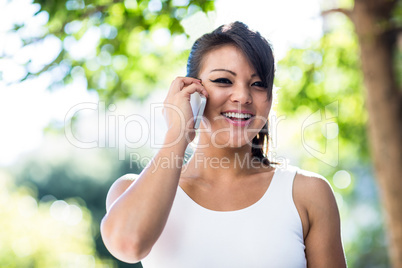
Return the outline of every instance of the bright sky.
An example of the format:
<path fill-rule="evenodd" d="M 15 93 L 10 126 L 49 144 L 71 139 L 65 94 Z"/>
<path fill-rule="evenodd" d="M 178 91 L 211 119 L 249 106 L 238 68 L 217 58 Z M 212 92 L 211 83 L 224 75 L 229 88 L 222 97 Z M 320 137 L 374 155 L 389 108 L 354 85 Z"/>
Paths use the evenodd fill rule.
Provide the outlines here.
<path fill-rule="evenodd" d="M 57 80 L 62 74 L 60 70 L 56 70 L 51 73 L 43 75 L 34 81 L 11 85 L 5 85 L 9 82 L 15 81 L 24 76 L 24 71 L 20 64 L 26 63 L 30 58 L 32 62 L 28 65 L 31 70 L 37 70 L 57 55 L 62 43 L 56 38 L 47 38 L 42 44 L 21 49 L 23 45 L 18 35 L 9 31 L 14 23 L 26 21 L 29 27 L 22 33 L 26 36 L 34 36 L 43 30 L 43 26 L 47 21 L 47 14 L 43 12 L 34 17 L 31 16 L 38 10 L 38 5 L 32 5 L 30 0 L 14 0 L 9 3 L 5 0 L 0 0 L 0 145 L 0 166 L 11 164 L 21 153 L 31 150 L 40 146 L 44 139 L 43 128 L 51 122 L 63 122 L 68 110 L 78 103 L 87 102 L 97 103 L 98 99 L 96 95 L 88 93 L 85 81 L 77 78 L 73 84 L 52 92 L 47 89 L 51 82 Z M 250 0 L 246 1 L 216 0 L 216 13 L 209 13 L 208 16 L 198 14 L 184 22 L 185 29 L 194 38 L 217 27 L 222 24 L 237 20 L 245 22 L 251 28 L 257 30 L 273 44 L 276 59 L 282 58 L 290 46 L 301 46 L 309 40 L 319 38 L 322 30 L 322 23 L 319 13 L 320 9 L 319 0 L 307 0 L 303 1 L 295 0 Z M 1 58 L 5 54 L 15 54 L 14 59 Z M 89 54 L 93 45 L 88 43 L 87 46 Z M 139 113 L 143 107 L 138 107 Z M 95 30 L 94 35 L 99 34 Z"/>

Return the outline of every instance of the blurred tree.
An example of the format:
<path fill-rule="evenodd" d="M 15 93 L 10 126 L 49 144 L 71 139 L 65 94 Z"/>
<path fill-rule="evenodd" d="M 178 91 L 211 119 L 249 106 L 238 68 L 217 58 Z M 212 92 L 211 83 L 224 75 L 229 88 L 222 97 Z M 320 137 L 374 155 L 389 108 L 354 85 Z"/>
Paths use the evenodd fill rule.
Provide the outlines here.
<path fill-rule="evenodd" d="M 363 108 L 364 104 L 362 73 L 359 67 L 358 46 L 358 41 L 353 32 L 353 25 L 343 18 L 337 17 L 336 22 L 337 27 L 327 31 L 323 37 L 306 48 L 293 48 L 287 54 L 277 65 L 275 85 L 280 88 L 277 92 L 279 105 L 275 108 L 278 115 L 286 115 L 288 120 L 297 119 L 289 124 L 293 130 L 302 129 L 294 132 L 288 140 L 295 143 L 292 147 L 307 149 L 296 151 L 304 155 L 298 156 L 299 164 L 303 169 L 315 171 L 325 176 L 331 183 L 335 191 L 340 209 L 344 233 L 344 244 L 349 267 L 389 267 L 382 223 L 378 218 L 382 215 L 378 205 L 377 193 L 371 176 L 369 152 L 366 145 L 367 141 L 366 129 L 367 113 Z M 334 179 L 339 171 L 350 173 L 351 178 L 342 185 Z M 318 119 L 311 124 L 305 124 L 318 111 Z M 309 144 L 312 140 L 317 144 Z M 300 127 L 296 124 L 301 121 Z M 374 217 L 376 222 L 372 222 Z"/>
<path fill-rule="evenodd" d="M 14 186 L 13 180 L 7 172 L 0 172 L 0 179 L 0 233 L 0 266 L 9 268 L 32 267 L 115 267 L 112 259 L 101 259 L 97 254 L 93 237 L 91 214 L 80 200 L 76 199 L 57 200 L 53 197 L 47 196 L 38 201 L 35 187 L 29 186 Z"/>
<path fill-rule="evenodd" d="M 121 262 L 111 256 L 105 247 L 102 240 L 99 229 L 100 223 L 106 211 L 105 206 L 106 194 L 114 180 L 123 174 L 130 173 L 140 173 L 143 167 L 138 163 L 132 163 L 128 155 L 124 161 L 118 159 L 118 150 L 101 148 L 88 150 L 74 147 L 66 141 L 65 136 L 47 133 L 46 138 L 41 147 L 19 159 L 10 170 L 16 184 L 23 184 L 34 185 L 39 199 L 44 200 L 74 200 L 75 203 L 84 204 L 91 214 L 91 232 L 87 233 L 92 236 L 92 242 L 97 254 L 102 258 L 109 259 L 112 264 L 117 267 L 141 267 L 141 264 L 134 265 Z M 137 153 L 146 154 L 144 150 L 136 150 Z M 75 252 L 79 253 L 81 248 L 77 248 Z M 73 267 L 88 267 L 86 265 Z M 61 236 L 60 241 L 65 238 Z M 79 235 L 79 233 L 73 235 Z"/>
<path fill-rule="evenodd" d="M 342 13 L 351 20 L 354 31 L 346 23 L 339 31 L 326 33 L 318 45 L 306 50 L 293 50 L 278 66 L 278 80 L 284 98 L 280 100 L 280 107 L 287 112 L 310 113 L 337 100 L 338 96 L 342 96 L 339 104 L 342 114 L 338 119 L 339 129 L 344 129 L 340 138 L 339 148 L 348 148 L 347 152 L 340 151 L 340 160 L 356 164 L 368 157 L 368 152 L 364 145 L 368 143 L 373 160 L 386 220 L 389 243 L 389 255 L 393 267 L 402 267 L 402 194 L 402 185 L 400 177 L 402 173 L 402 98 L 401 94 L 402 46 L 402 1 L 390 0 L 356 0 L 351 8 L 339 8 L 323 11 L 324 15 Z M 338 112 L 329 109 L 330 117 Z M 365 128 L 368 128 L 368 142 Z M 358 155 L 359 159 L 352 159 Z M 365 106 L 366 110 L 360 109 Z"/>
<path fill-rule="evenodd" d="M 401 180 L 402 168 L 402 93 L 400 80 L 401 74 L 401 61 L 402 47 L 399 42 L 402 38 L 402 1 L 394 0 L 356 0 L 352 9 L 334 9 L 335 12 L 341 12 L 350 18 L 354 25 L 356 34 L 359 41 L 361 66 L 363 74 L 365 88 L 366 106 L 369 117 L 368 130 L 371 152 L 384 208 L 389 240 L 389 253 L 392 265 L 396 268 L 402 267 L 402 211 L 401 207 L 402 201 L 402 184 Z"/>
<path fill-rule="evenodd" d="M 25 68 L 25 76 L 21 79 L 13 82 L 18 82 L 48 72 L 51 76 L 53 87 L 71 82 L 75 77 L 85 77 L 87 82 L 87 89 L 98 92 L 100 99 L 112 102 L 118 99 L 131 97 L 143 99 L 155 88 L 171 80 L 171 71 L 178 59 L 183 59 L 186 53 L 184 49 L 187 39 L 179 21 L 199 11 L 208 11 L 214 8 L 213 0 L 127 0 L 123 1 L 109 0 L 65 0 L 59 1 L 35 0 L 37 11 L 34 18 L 48 21 L 46 26 L 38 32 L 30 32 L 29 27 L 23 22 L 19 25 L 15 25 L 13 31 L 19 35 L 23 42 L 23 50 L 27 51 L 36 45 L 53 44 L 46 61 L 34 59 L 35 55 L 31 55 L 22 64 Z M 15 55 L 2 55 L 6 58 L 11 58 Z"/>

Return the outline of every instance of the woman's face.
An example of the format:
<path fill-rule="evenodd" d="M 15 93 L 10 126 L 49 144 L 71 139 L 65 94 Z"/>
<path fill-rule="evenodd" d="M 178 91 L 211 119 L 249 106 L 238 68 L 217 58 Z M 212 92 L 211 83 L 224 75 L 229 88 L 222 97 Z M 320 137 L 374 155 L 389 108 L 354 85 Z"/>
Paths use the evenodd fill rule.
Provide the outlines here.
<path fill-rule="evenodd" d="M 214 145 L 220 147 L 240 147 L 251 143 L 252 140 L 266 123 L 271 106 L 272 101 L 267 98 L 267 89 L 263 87 L 262 81 L 241 50 L 232 45 L 225 45 L 207 53 L 203 60 L 199 76 L 205 88 L 208 92 L 209 96 L 204 114 L 205 120 L 203 120 L 201 127 L 201 135 L 211 135 L 207 138 Z"/>

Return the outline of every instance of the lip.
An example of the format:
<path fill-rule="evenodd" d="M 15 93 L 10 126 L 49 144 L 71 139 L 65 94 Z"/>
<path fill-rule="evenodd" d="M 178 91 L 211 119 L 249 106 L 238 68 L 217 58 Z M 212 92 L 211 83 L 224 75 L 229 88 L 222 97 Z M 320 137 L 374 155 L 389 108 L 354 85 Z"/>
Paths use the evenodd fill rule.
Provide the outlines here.
<path fill-rule="evenodd" d="M 226 121 L 227 121 L 231 124 L 235 126 L 244 127 L 250 124 L 252 120 L 252 118 L 253 116 L 254 118 L 254 113 L 248 110 L 227 110 L 222 112 L 222 115 Z M 228 112 L 237 113 L 249 114 L 252 116 L 250 119 L 245 121 L 241 120 L 233 120 L 223 115 L 223 113 L 230 113 Z"/>
<path fill-rule="evenodd" d="M 224 116 L 223 116 L 225 120 L 229 122 L 231 124 L 237 126 L 244 127 L 250 124 L 252 120 L 250 119 L 246 121 L 234 120 L 232 120 Z"/>
<path fill-rule="evenodd" d="M 221 113 L 224 113 L 232 112 L 235 113 L 240 113 L 249 114 L 253 116 L 255 115 L 254 113 L 248 110 L 226 110 Z"/>

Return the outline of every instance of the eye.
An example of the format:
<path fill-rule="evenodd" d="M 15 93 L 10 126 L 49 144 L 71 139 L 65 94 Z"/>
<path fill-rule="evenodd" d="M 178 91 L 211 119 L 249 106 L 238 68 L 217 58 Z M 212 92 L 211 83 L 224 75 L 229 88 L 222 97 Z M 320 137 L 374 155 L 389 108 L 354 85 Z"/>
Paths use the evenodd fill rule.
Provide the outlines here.
<path fill-rule="evenodd" d="M 266 87 L 263 82 L 259 81 L 255 82 L 251 85 L 257 87 L 258 87 L 262 89 L 265 89 Z"/>
<path fill-rule="evenodd" d="M 227 84 L 232 84 L 232 83 L 229 79 L 225 78 L 220 78 L 213 80 L 209 80 L 214 83 Z"/>

